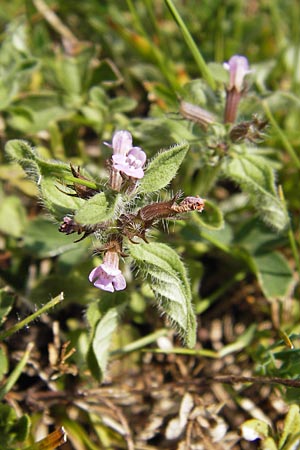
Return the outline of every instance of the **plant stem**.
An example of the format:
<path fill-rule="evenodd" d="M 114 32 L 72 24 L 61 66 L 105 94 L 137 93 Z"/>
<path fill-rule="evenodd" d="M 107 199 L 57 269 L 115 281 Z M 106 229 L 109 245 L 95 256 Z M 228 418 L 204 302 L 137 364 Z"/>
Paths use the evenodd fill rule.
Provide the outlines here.
<path fill-rule="evenodd" d="M 174 348 L 169 350 L 157 349 L 150 349 L 144 350 L 151 353 L 160 354 L 175 354 L 182 355 L 197 356 L 201 356 L 205 357 L 214 358 L 214 359 L 219 358 L 219 353 L 212 350 L 200 349 L 199 349 L 177 348 Z"/>
<path fill-rule="evenodd" d="M 266 100 L 263 100 L 262 103 L 265 113 L 275 130 L 283 145 L 285 149 L 294 163 L 299 170 L 300 168 L 300 160 L 294 149 L 285 135 L 286 134 L 282 131 L 273 115 L 268 105 Z"/>
<path fill-rule="evenodd" d="M 180 29 L 187 45 L 194 58 L 195 61 L 204 78 L 212 89 L 216 89 L 216 84 L 214 79 L 203 57 L 184 22 L 181 17 L 172 0 L 164 0 L 168 8 Z"/>
<path fill-rule="evenodd" d="M 39 316 L 55 306 L 60 303 L 63 299 L 63 293 L 61 293 L 53 299 L 37 311 L 30 315 L 7 330 L 3 331 L 5 332 L 0 333 L 0 341 L 2 341 L 13 334 L 17 332 L 34 320 Z"/>
<path fill-rule="evenodd" d="M 110 353 L 110 356 L 117 356 L 133 352 L 142 349 L 146 346 L 151 344 L 156 341 L 159 337 L 165 336 L 168 334 L 169 330 L 165 329 L 161 329 L 152 333 L 125 346 L 121 348 L 115 350 Z"/>
<path fill-rule="evenodd" d="M 73 183 L 85 186 L 95 190 L 99 190 L 99 186 L 94 182 L 71 176 L 72 175 L 68 176 L 69 175 L 63 177 L 64 182 L 65 181 L 73 182 Z"/>
<path fill-rule="evenodd" d="M 2 400 L 5 395 L 9 392 L 17 381 L 23 370 L 29 358 L 31 352 L 34 346 L 32 342 L 28 344 L 26 349 L 22 358 L 7 379 L 5 384 L 0 390 L 0 400 Z"/>
<path fill-rule="evenodd" d="M 166 53 L 164 54 L 161 49 L 158 45 L 154 44 L 153 39 L 149 34 L 145 28 L 143 23 L 140 18 L 137 12 L 132 0 L 127 0 L 127 5 L 133 19 L 133 23 L 137 31 L 145 40 L 149 45 L 151 49 L 151 53 L 152 57 L 158 65 L 162 73 L 174 91 L 176 92 L 180 90 L 180 85 L 178 81 L 174 72 L 174 65 L 170 58 L 166 58 Z M 149 13 L 149 19 L 151 19 L 152 14 Z M 155 25 L 157 27 L 155 22 L 153 22 Z M 147 5 L 149 10 L 149 5 Z"/>

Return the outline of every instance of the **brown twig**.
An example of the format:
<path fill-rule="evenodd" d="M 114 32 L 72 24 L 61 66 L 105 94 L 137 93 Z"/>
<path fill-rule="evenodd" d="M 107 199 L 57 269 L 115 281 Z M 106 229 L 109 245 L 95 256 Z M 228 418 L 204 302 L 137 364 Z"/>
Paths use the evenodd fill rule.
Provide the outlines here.
<path fill-rule="evenodd" d="M 278 384 L 290 387 L 300 388 L 300 379 L 287 379 L 279 377 L 254 377 L 248 376 L 226 375 L 216 375 L 212 377 L 206 378 L 206 381 L 211 382 L 223 383 L 228 384 L 245 383 L 268 384 Z"/>

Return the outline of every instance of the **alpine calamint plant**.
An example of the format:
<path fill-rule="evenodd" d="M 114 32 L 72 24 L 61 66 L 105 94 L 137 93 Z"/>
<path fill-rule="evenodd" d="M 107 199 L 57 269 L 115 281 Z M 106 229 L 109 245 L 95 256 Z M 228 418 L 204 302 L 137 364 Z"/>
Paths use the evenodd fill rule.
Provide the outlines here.
<path fill-rule="evenodd" d="M 9 155 L 21 165 L 28 175 L 36 181 L 45 207 L 60 224 L 59 231 L 67 235 L 76 233 L 80 236 L 75 243 L 93 234 L 96 242 L 94 252 L 102 258 L 102 262 L 89 273 L 89 281 L 97 288 L 101 290 L 100 301 L 90 304 L 87 315 L 92 328 L 89 358 L 90 366 L 97 377 L 101 379 L 106 367 L 110 341 L 119 321 L 119 317 L 130 297 L 130 285 L 127 296 L 123 294 L 128 278 L 123 268 L 127 261 L 143 275 L 153 292 L 157 305 L 189 347 L 193 347 L 196 340 L 196 319 L 192 304 L 192 294 L 185 267 L 177 253 L 165 243 L 149 242 L 149 230 L 162 220 L 184 218 L 185 213 L 204 210 L 204 200 L 197 196 L 182 197 L 181 191 L 168 196 L 167 200 L 152 202 L 153 194 L 158 194 L 168 186 L 186 157 L 188 145 L 185 141 L 159 153 L 148 163 L 146 153 L 139 147 L 133 146 L 131 132 L 119 129 L 112 137 L 112 143 L 103 143 L 113 151 L 106 164 L 108 174 L 104 180 L 97 180 L 84 170 L 65 163 L 44 159 L 24 141 L 14 140 L 7 142 L 6 149 Z M 250 72 L 247 59 L 236 54 L 224 66 L 229 71 L 223 124 L 219 124 L 215 115 L 195 105 L 182 101 L 180 111 L 188 119 L 198 122 L 211 136 L 219 125 L 224 132 L 216 148 L 220 150 L 218 168 L 221 175 L 234 181 L 255 200 L 255 206 L 261 218 L 279 232 L 285 229 L 289 220 L 278 194 L 273 170 L 267 163 L 267 159 L 256 153 L 254 146 L 266 123 L 255 117 L 250 121 L 235 123 L 240 98 L 246 93 L 245 76 Z M 259 278 L 261 271 L 254 266 L 254 256 L 250 266 L 255 268 Z M 280 270 L 287 265 L 280 260 Z M 271 299 L 274 293 L 267 291 Z M 220 212 L 220 221 L 222 227 L 223 220 Z M 288 283 L 291 278 L 288 270 Z M 212 205 L 207 201 L 206 206 Z"/>
<path fill-rule="evenodd" d="M 144 275 L 153 291 L 160 310 L 167 315 L 172 324 L 189 347 L 194 346 L 196 337 L 196 320 L 192 305 L 191 292 L 185 268 L 177 253 L 166 244 L 148 242 L 148 231 L 162 220 L 184 218 L 184 214 L 193 211 L 201 212 L 204 207 L 204 200 L 198 196 L 184 197 L 179 191 L 167 200 L 154 202 L 150 200 L 152 194 L 164 189 L 174 177 L 188 150 L 188 145 L 183 143 L 160 152 L 146 165 L 146 153 L 139 147 L 133 147 L 131 132 L 122 129 L 113 135 L 111 144 L 103 143 L 112 149 L 112 153 L 106 165 L 108 169 L 107 178 L 101 181 L 95 180 L 83 170 L 60 162 L 43 160 L 26 142 L 17 140 L 8 142 L 6 149 L 10 156 L 16 160 L 37 183 L 45 206 L 60 224 L 59 231 L 67 235 L 75 233 L 81 235 L 75 243 L 91 235 L 95 237 L 94 253 L 102 258 L 102 263 L 90 272 L 89 281 L 98 289 L 108 292 L 123 291 L 126 287 L 126 280 L 121 268 L 127 260 Z M 122 309 L 124 305 L 120 305 L 116 308 Z M 114 308 L 113 300 L 110 307 Z"/>

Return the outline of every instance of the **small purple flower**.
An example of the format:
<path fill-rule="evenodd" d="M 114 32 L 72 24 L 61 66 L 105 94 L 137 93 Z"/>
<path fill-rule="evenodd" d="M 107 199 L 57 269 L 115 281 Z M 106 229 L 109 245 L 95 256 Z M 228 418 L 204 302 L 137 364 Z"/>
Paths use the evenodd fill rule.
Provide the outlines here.
<path fill-rule="evenodd" d="M 237 55 L 233 55 L 229 60 L 229 61 L 223 64 L 224 68 L 229 71 L 230 78 L 229 83 L 228 90 L 236 89 L 237 92 L 242 92 L 244 85 L 244 79 L 247 74 L 251 72 L 249 69 L 249 64 L 247 58 L 243 56 Z"/>
<path fill-rule="evenodd" d="M 122 172 L 133 179 L 141 179 L 144 175 L 143 167 L 146 161 L 146 155 L 140 147 L 132 147 L 132 136 L 130 132 L 125 130 L 121 130 L 114 133 L 111 144 L 104 142 L 104 144 L 112 148 L 113 150 L 110 178 L 110 184 L 111 188 L 120 192 L 123 181 Z"/>
<path fill-rule="evenodd" d="M 107 251 L 104 257 L 103 263 L 99 266 L 93 269 L 89 275 L 89 279 L 91 283 L 93 283 L 95 287 L 107 291 L 112 292 L 122 290 L 126 288 L 126 281 L 122 273 L 118 268 L 119 260 L 119 256 L 117 252 L 113 251 Z"/>
<path fill-rule="evenodd" d="M 99 266 L 93 269 L 90 274 L 89 277 L 90 282 L 94 284 L 95 287 L 106 291 L 112 292 L 122 290 L 126 288 L 126 282 L 124 277 L 119 269 L 115 269 L 107 264 L 104 263 Z"/>
<path fill-rule="evenodd" d="M 77 231 L 76 225 L 73 219 L 74 218 L 68 217 L 70 216 L 65 216 L 63 219 L 63 221 L 59 228 L 59 231 L 66 234 L 67 235 L 71 234 Z"/>
<path fill-rule="evenodd" d="M 113 164 L 113 168 L 124 173 L 129 176 L 133 178 L 140 179 L 144 177 L 144 172 L 142 168 L 146 161 L 146 156 L 145 152 L 138 147 L 132 147 L 127 155 L 117 154 L 112 155 Z"/>

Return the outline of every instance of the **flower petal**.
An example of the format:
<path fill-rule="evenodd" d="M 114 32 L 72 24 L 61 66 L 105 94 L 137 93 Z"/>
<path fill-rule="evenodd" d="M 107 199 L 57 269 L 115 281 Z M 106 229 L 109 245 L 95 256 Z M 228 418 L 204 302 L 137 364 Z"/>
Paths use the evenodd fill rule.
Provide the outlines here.
<path fill-rule="evenodd" d="M 126 288 L 126 281 L 122 273 L 121 273 L 115 277 L 112 283 L 116 291 L 123 290 Z"/>
<path fill-rule="evenodd" d="M 121 170 L 127 175 L 133 178 L 139 179 L 143 178 L 144 174 L 144 172 L 142 168 L 136 168 L 128 166 L 122 169 Z"/>
<path fill-rule="evenodd" d="M 245 56 L 235 55 L 229 59 L 228 63 L 224 63 L 224 68 L 228 70 L 230 75 L 229 90 L 235 88 L 239 92 L 241 92 L 243 88 L 244 78 L 248 73 L 250 73 L 248 60 Z"/>
<path fill-rule="evenodd" d="M 146 153 L 139 147 L 132 147 L 129 152 L 128 155 L 128 156 L 132 156 L 139 160 L 142 166 L 145 164 L 146 160 Z"/>
<path fill-rule="evenodd" d="M 92 284 L 99 276 L 98 274 L 99 272 L 99 268 L 100 270 L 101 266 L 99 266 L 95 268 L 90 272 L 89 276 L 89 280 Z"/>
<path fill-rule="evenodd" d="M 102 263 L 100 267 L 101 267 L 102 271 L 109 276 L 114 277 L 120 274 L 121 274 L 121 272 L 118 268 L 114 268 L 114 267 L 106 263 Z"/>
<path fill-rule="evenodd" d="M 111 281 L 110 281 L 106 283 L 101 282 L 103 281 L 97 280 L 94 284 L 94 285 L 96 288 L 110 292 L 114 292 L 115 288 L 114 290 L 113 282 Z"/>
<path fill-rule="evenodd" d="M 132 137 L 131 133 L 125 130 L 121 130 L 114 133 L 112 140 L 113 153 L 115 154 L 119 154 L 126 155 L 132 147 Z"/>
<path fill-rule="evenodd" d="M 112 159 L 114 168 L 117 168 L 114 166 L 119 165 L 126 165 L 126 155 L 117 154 L 113 154 L 115 155 L 112 155 Z"/>

